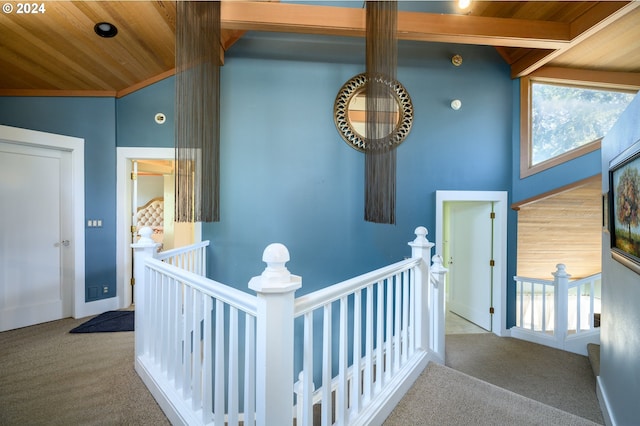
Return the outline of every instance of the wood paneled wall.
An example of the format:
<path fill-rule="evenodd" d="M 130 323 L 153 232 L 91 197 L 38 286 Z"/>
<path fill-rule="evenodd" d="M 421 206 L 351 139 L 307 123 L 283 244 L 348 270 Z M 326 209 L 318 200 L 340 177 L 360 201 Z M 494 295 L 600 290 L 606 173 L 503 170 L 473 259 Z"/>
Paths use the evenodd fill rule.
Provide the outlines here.
<path fill-rule="evenodd" d="M 601 272 L 602 197 L 600 176 L 598 175 L 571 186 L 513 206 L 518 212 L 517 275 L 526 277 L 544 279 L 553 279 L 551 273 L 555 271 L 557 263 L 564 263 L 573 280 Z"/>

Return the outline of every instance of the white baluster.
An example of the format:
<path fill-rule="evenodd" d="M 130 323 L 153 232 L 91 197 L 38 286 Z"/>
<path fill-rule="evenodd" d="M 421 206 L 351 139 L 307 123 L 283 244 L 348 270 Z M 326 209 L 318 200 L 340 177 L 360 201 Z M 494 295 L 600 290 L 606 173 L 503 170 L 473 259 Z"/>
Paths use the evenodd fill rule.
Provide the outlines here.
<path fill-rule="evenodd" d="M 376 393 L 380 392 L 384 383 L 384 324 L 384 285 L 386 280 L 382 280 L 377 283 L 376 296 L 377 294 L 376 309 L 376 360 L 375 364 L 376 368 L 375 379 L 375 389 Z"/>
<path fill-rule="evenodd" d="M 366 286 L 365 313 L 365 351 L 364 360 L 363 383 L 363 400 L 366 405 L 372 398 L 373 370 L 373 285 Z"/>
<path fill-rule="evenodd" d="M 213 407 L 214 413 L 214 424 L 224 424 L 225 394 L 224 361 L 224 347 L 225 333 L 224 310 L 224 304 L 221 300 L 217 299 L 215 305 L 215 347 L 213 356 L 214 358 L 214 399 Z"/>
<path fill-rule="evenodd" d="M 255 317 L 246 314 L 245 317 L 245 366 L 244 370 L 245 374 L 244 387 L 244 425 L 253 425 L 255 420 L 255 340 Z"/>
<path fill-rule="evenodd" d="M 348 331 L 346 326 L 341 326 L 339 332 L 339 372 L 338 385 L 336 399 L 336 415 L 337 413 L 336 423 L 341 424 L 347 424 L 348 416 L 348 343 Z M 340 324 L 343 325 L 347 324 L 348 318 L 348 298 L 344 295 L 340 300 Z"/>
<path fill-rule="evenodd" d="M 387 278 L 386 299 L 386 324 L 385 361 L 385 382 L 390 380 L 393 369 L 393 361 L 395 358 L 393 352 L 393 278 Z"/>
<path fill-rule="evenodd" d="M 311 425 L 313 422 L 313 400 L 312 395 L 314 390 L 313 375 L 314 352 L 313 349 L 313 312 L 311 311 L 304 314 L 303 349 L 303 368 L 302 377 L 306 379 L 302 383 L 302 390 L 301 399 L 297 402 L 303 406 L 300 419 L 303 425 Z"/>
<path fill-rule="evenodd" d="M 402 353 L 402 364 L 406 363 L 409 353 L 408 354 L 409 342 L 409 303 L 411 302 L 410 298 L 408 277 L 404 274 L 398 274 L 399 279 L 402 284 L 402 331 L 401 335 L 402 347 L 401 351 Z"/>
<path fill-rule="evenodd" d="M 237 425 L 239 420 L 238 418 L 239 404 L 239 372 L 238 363 L 239 359 L 238 320 L 238 310 L 232 306 L 229 309 L 229 349 L 228 358 L 229 362 L 228 397 L 228 425 Z"/>
<path fill-rule="evenodd" d="M 207 424 L 212 421 L 213 409 L 213 367 L 211 362 L 213 358 L 212 351 L 212 338 L 213 334 L 212 325 L 212 318 L 213 300 L 209 295 L 204 295 L 203 304 L 203 351 L 202 382 L 203 393 L 202 396 L 202 415 L 203 423 Z"/>
<path fill-rule="evenodd" d="M 354 293 L 354 306 L 353 310 L 354 314 L 353 327 L 353 358 L 351 384 L 351 404 L 350 409 L 353 416 L 360 412 L 362 405 L 361 367 L 362 355 L 361 339 L 362 335 L 361 322 L 361 305 L 362 295 L 360 289 Z"/>
<path fill-rule="evenodd" d="M 323 426 L 332 424 L 332 398 L 331 394 L 332 368 L 332 335 L 331 331 L 332 323 L 332 313 L 331 304 L 329 303 L 324 306 L 323 319 L 323 345 L 322 374 L 322 391 L 321 414 L 321 422 Z"/>
<path fill-rule="evenodd" d="M 567 335 L 568 321 L 568 285 L 571 275 L 566 272 L 566 266 L 563 264 L 556 264 L 557 271 L 553 273 L 556 292 L 555 305 L 556 303 L 555 333 L 556 341 L 559 348 L 563 349 L 565 340 Z"/>

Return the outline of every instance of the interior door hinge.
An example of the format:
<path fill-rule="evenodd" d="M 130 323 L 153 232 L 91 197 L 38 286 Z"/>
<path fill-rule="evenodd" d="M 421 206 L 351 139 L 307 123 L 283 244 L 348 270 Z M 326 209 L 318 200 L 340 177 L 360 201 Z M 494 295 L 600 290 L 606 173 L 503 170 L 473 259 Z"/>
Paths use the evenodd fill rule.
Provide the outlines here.
<path fill-rule="evenodd" d="M 131 286 L 134 286 L 135 284 L 135 278 L 132 277 L 130 281 Z"/>
<path fill-rule="evenodd" d="M 135 234 L 136 232 L 136 226 L 131 226 L 130 229 L 132 234 Z"/>
<path fill-rule="evenodd" d="M 497 218 L 496 217 L 495 212 L 491 212 L 490 214 L 490 218 L 493 219 Z"/>
<path fill-rule="evenodd" d="M 136 180 L 137 178 L 137 174 L 135 172 L 131 172 L 131 180 Z"/>
<path fill-rule="evenodd" d="M 495 266 L 495 262 L 492 258 L 490 261 L 490 266 L 493 267 Z"/>
<path fill-rule="evenodd" d="M 494 307 L 490 307 L 489 309 L 489 313 L 492 314 L 494 314 Z"/>

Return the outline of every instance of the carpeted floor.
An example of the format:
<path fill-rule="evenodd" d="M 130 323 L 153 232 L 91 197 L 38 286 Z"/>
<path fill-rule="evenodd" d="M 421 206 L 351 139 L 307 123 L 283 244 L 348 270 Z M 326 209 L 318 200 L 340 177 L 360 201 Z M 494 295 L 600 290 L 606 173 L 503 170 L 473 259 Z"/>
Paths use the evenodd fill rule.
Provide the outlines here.
<path fill-rule="evenodd" d="M 167 419 L 134 370 L 134 332 L 74 334 L 68 332 L 86 320 L 64 319 L 30 327 L 0 333 L 0 425 L 169 425 Z"/>
<path fill-rule="evenodd" d="M 57 321 L 0 333 L 0 425 L 168 425 L 168 421 L 134 370 L 134 332 L 74 334 L 68 332 L 87 320 L 64 319 Z M 602 424 L 602 418 L 595 395 L 595 382 L 587 358 L 513 339 L 497 337 L 489 333 L 468 335 L 448 335 L 446 339 L 447 365 L 470 375 Z M 541 412 L 554 414 L 555 410 L 441 366 L 426 369 L 387 421 L 387 425 L 444 425 L 555 424 Z M 592 424 L 586 420 L 556 413 L 553 419 L 562 419 L 563 424 Z M 518 417 L 513 422 L 513 411 L 514 407 Z M 505 410 L 503 399 L 512 410 Z M 529 410 L 539 414 L 531 417 Z"/>
<path fill-rule="evenodd" d="M 601 424 L 604 422 L 596 394 L 596 381 L 588 357 L 513 338 L 502 338 L 490 333 L 446 336 L 446 365 L 452 368 L 498 386 Z"/>
<path fill-rule="evenodd" d="M 590 421 L 514 393 L 441 365 L 430 363 L 384 423 L 385 426 L 429 425 L 446 426 L 471 425 L 478 426 L 513 425 L 523 426 L 535 425 L 554 426 L 597 425 Z"/>

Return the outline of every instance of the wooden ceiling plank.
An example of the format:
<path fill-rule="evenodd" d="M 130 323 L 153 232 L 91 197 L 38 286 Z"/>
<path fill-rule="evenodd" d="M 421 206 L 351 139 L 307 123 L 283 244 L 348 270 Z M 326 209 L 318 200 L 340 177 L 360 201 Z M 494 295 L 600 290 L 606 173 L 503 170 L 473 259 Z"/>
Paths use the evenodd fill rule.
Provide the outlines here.
<path fill-rule="evenodd" d="M 223 29 L 245 30 L 275 32 L 363 37 L 365 33 L 365 15 L 363 9 L 308 5 L 261 2 L 222 2 L 221 7 L 221 23 Z"/>
<path fill-rule="evenodd" d="M 511 72 L 512 78 L 518 78 L 529 74 L 557 58 L 570 49 L 574 47 L 599 31 L 630 13 L 640 6 L 640 2 L 635 1 L 631 2 L 599 2 L 570 24 L 571 42 L 564 46 L 553 51 L 549 51 L 542 55 L 540 51 L 533 51 L 528 54 L 511 65 Z"/>
<path fill-rule="evenodd" d="M 15 65 L 20 61 L 16 60 L 19 56 L 16 52 L 10 51 L 0 46 L 0 67 L 7 76 L 0 81 L 0 90 L 16 87 L 33 88 L 35 87 L 53 89 L 57 88 L 48 79 L 41 77 L 42 73 L 33 71 L 38 71 L 39 64 L 33 64 L 34 66 L 28 70 L 23 67 Z"/>
<path fill-rule="evenodd" d="M 117 92 L 112 90 L 87 90 L 83 89 L 79 90 L 57 89 L 52 90 L 34 89 L 0 89 L 0 96 L 31 97 L 112 97 L 110 98 L 116 97 Z"/>
<path fill-rule="evenodd" d="M 569 43 L 570 28 L 567 24 L 555 22 L 459 15 L 433 14 L 416 12 L 398 12 L 398 38 L 405 40 L 430 41 L 499 46 L 518 46 L 554 49 Z M 325 35 L 363 37 L 365 32 L 365 9 L 325 6 L 256 2 L 223 2 L 221 9 L 222 28 L 228 29 Z"/>
<path fill-rule="evenodd" d="M 115 97 L 120 98 L 143 88 L 169 77 L 173 76 L 175 73 L 175 67 L 165 72 L 161 73 L 146 80 L 139 82 L 124 89 L 117 91 Z"/>
<path fill-rule="evenodd" d="M 570 32 L 572 41 L 579 41 L 596 33 L 611 23 L 616 21 L 631 12 L 635 9 L 640 6 L 637 1 L 632 2 L 608 1 L 600 1 L 593 5 L 588 12 L 579 16 L 574 20 L 570 24 L 571 31 Z"/>
<path fill-rule="evenodd" d="M 442 15 L 413 12 L 398 12 L 398 38 L 407 40 L 428 41 L 441 41 L 445 42 L 508 47 L 525 47 L 554 49 L 566 45 L 570 41 L 569 34 L 569 28 L 567 24 L 555 22 L 502 18 L 483 17 L 467 15 Z"/>
<path fill-rule="evenodd" d="M 14 64 L 29 72 L 40 75 L 46 75 L 53 87 L 51 88 L 62 88 L 71 84 L 80 89 L 95 87 L 105 88 L 109 86 L 97 77 L 86 77 L 79 71 L 83 68 L 77 63 L 70 60 L 56 49 L 51 47 L 50 42 L 51 38 L 56 38 L 57 33 L 53 30 L 48 37 L 44 37 L 31 31 L 28 26 L 22 26 L 20 20 L 7 20 L 4 24 L 3 41 L 8 46 L 24 46 L 25 41 L 29 43 L 29 48 L 20 49 L 19 56 Z M 47 31 L 46 19 L 42 24 L 43 31 Z M 14 43 L 11 38 L 18 38 Z"/>
<path fill-rule="evenodd" d="M 56 2 L 48 6 L 49 12 L 57 16 L 56 20 L 44 20 L 42 28 L 43 34 L 40 35 L 40 40 L 45 42 L 44 46 L 56 53 L 55 57 L 50 61 L 50 65 L 57 65 L 63 68 L 70 76 L 76 76 L 83 81 L 83 86 L 108 90 L 113 87 L 115 78 L 125 81 L 117 69 L 111 69 L 107 75 L 102 72 L 105 65 L 110 66 L 102 62 L 104 49 L 100 48 L 98 44 L 90 42 L 92 37 L 102 41 L 93 31 L 94 22 L 78 8 L 79 2 Z M 82 88 L 77 85 L 73 87 Z"/>
<path fill-rule="evenodd" d="M 90 35 L 92 39 L 84 46 L 90 46 L 92 50 L 90 57 L 99 59 L 111 69 L 114 86 L 120 88 L 124 88 L 138 82 L 140 75 L 150 77 L 163 71 L 169 67 L 173 67 L 174 59 L 173 49 L 174 43 L 173 37 L 164 41 L 159 35 L 165 33 L 155 28 L 162 21 L 152 8 L 148 8 L 152 13 L 135 13 L 136 9 L 130 3 L 108 2 L 78 2 L 73 4 L 88 18 L 92 29 L 95 23 L 102 21 L 110 22 L 120 29 L 118 35 L 112 39 L 106 39 L 98 37 L 91 31 Z M 154 49 L 145 40 L 154 40 Z"/>

